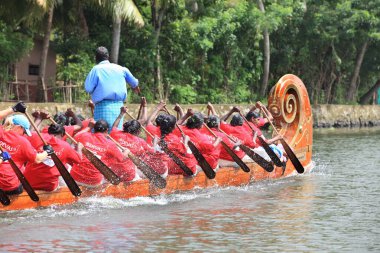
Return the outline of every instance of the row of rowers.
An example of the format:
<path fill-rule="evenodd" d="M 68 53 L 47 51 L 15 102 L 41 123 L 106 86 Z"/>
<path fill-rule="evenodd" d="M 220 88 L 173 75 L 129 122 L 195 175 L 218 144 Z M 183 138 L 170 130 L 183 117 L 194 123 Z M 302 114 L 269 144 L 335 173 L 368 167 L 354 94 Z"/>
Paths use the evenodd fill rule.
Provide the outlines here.
<path fill-rule="evenodd" d="M 169 174 L 184 174 L 183 170 L 166 155 L 157 144 L 162 138 L 166 143 L 169 149 L 178 157 L 193 171 L 194 175 L 201 170 L 194 156 L 188 146 L 188 140 L 192 141 L 203 155 L 209 164 L 216 170 L 220 167 L 230 166 L 239 167 L 220 145 L 221 140 L 228 144 L 241 159 L 246 162 L 252 161 L 239 148 L 239 144 L 245 144 L 268 160 L 269 159 L 255 137 L 262 135 L 259 127 L 268 122 L 260 117 L 259 113 L 251 109 L 246 116 L 255 133 L 248 127 L 239 114 L 233 114 L 240 111 L 235 107 L 225 115 L 219 119 L 212 105 L 208 103 L 207 107 L 211 114 L 206 118 L 200 113 L 194 113 L 190 108 L 185 114 L 177 104 L 174 109 L 179 115 L 178 119 L 164 112 L 165 102 L 159 103 L 148 118 L 145 98 L 143 98 L 139 119 L 126 121 L 122 126 L 122 131 L 115 127 L 121 124 L 127 109 L 122 107 L 119 115 L 110 129 L 105 120 L 86 119 L 82 121 L 69 109 L 63 114 L 54 116 L 55 124 L 48 125 L 41 129 L 42 136 L 49 145 L 45 145 L 31 126 L 28 120 L 22 113 L 27 109 L 21 101 L 11 108 L 0 111 L 0 119 L 5 119 L 4 124 L 0 126 L 0 144 L 3 151 L 0 156 L 0 188 L 8 194 L 20 194 L 23 189 L 9 163 L 10 156 L 19 167 L 34 190 L 54 191 L 65 183 L 60 179 L 60 175 L 49 155 L 54 151 L 70 171 L 71 175 L 79 185 L 96 186 L 105 183 L 103 176 L 81 152 L 84 146 L 91 151 L 116 173 L 125 182 L 134 181 L 144 177 L 128 157 L 129 152 L 140 158 L 165 178 Z M 41 128 L 41 121 L 50 119 L 49 113 L 36 111 L 32 113 L 36 127 Z M 275 145 L 270 145 L 281 159 L 283 151 Z M 108 138 L 108 134 L 126 149 L 120 151 L 116 144 Z M 72 136 L 77 142 L 76 146 L 66 138 L 65 133 Z M 146 140 L 139 137 L 143 128 L 148 132 Z M 216 134 L 217 138 L 208 131 L 204 123 Z M 274 138 L 266 141 L 271 144 L 279 138 Z M 232 114 L 233 116 L 229 124 L 225 122 Z M 177 123 L 184 134 L 175 127 Z M 228 138 L 226 134 L 230 135 L 234 141 Z"/>

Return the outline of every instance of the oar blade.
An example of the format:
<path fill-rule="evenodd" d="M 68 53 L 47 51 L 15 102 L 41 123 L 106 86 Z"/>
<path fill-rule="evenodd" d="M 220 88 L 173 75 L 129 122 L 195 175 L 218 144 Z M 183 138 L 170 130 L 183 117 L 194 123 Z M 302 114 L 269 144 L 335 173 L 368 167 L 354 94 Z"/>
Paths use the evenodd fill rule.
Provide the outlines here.
<path fill-rule="evenodd" d="M 288 156 L 298 173 L 303 174 L 305 170 L 301 163 L 292 150 L 286 142 L 285 140 L 281 139 L 280 139 L 282 146 L 283 144 L 284 149 Z"/>
<path fill-rule="evenodd" d="M 227 144 L 223 141 L 221 143 L 224 148 L 227 152 L 240 167 L 244 172 L 250 172 L 250 170 L 248 166 L 239 158 Z"/>
<path fill-rule="evenodd" d="M 10 200 L 8 196 L 6 194 L 1 188 L 0 191 L 0 203 L 5 206 L 11 205 L 10 204 Z"/>
<path fill-rule="evenodd" d="M 130 153 L 128 156 L 141 172 L 158 188 L 163 189 L 166 187 L 167 183 L 165 179 L 161 177 L 159 173 L 158 173 L 152 168 L 141 160 L 135 156 Z"/>
<path fill-rule="evenodd" d="M 274 163 L 277 166 L 281 167 L 282 165 L 282 163 L 280 159 L 279 158 L 269 146 L 261 136 L 258 136 L 258 138 L 260 141 L 262 146 L 268 155 Z"/>
<path fill-rule="evenodd" d="M 84 147 L 82 151 L 83 153 L 87 158 L 94 166 L 94 167 L 98 169 L 103 175 L 111 184 L 118 185 L 120 182 L 120 177 L 115 174 L 112 170 L 97 157 L 90 151 Z"/>
<path fill-rule="evenodd" d="M 211 168 L 210 164 L 208 163 L 204 157 L 200 152 L 196 146 L 190 141 L 189 140 L 188 145 L 194 156 L 198 162 L 199 166 L 201 167 L 205 174 L 209 179 L 214 179 L 216 175 L 215 171 Z"/>
<path fill-rule="evenodd" d="M 51 157 L 55 164 L 58 170 L 65 182 L 72 194 L 77 197 L 81 195 L 81 190 L 66 168 L 62 162 L 59 158 L 54 152 L 52 155 L 51 153 Z"/>
<path fill-rule="evenodd" d="M 274 168 L 273 164 L 272 164 L 257 154 L 252 150 L 248 147 L 244 145 L 240 145 L 240 148 L 255 162 L 265 170 L 268 172 L 272 172 L 274 169 Z"/>
<path fill-rule="evenodd" d="M 39 201 L 39 197 L 38 196 L 33 189 L 27 180 L 18 167 L 12 159 L 9 159 L 9 162 L 16 175 L 21 183 L 23 187 L 28 194 L 31 199 L 36 202 Z"/>
<path fill-rule="evenodd" d="M 191 176 L 194 174 L 192 170 L 180 159 L 169 149 L 166 142 L 162 139 L 161 138 L 158 144 L 168 156 L 184 171 L 186 175 Z"/>

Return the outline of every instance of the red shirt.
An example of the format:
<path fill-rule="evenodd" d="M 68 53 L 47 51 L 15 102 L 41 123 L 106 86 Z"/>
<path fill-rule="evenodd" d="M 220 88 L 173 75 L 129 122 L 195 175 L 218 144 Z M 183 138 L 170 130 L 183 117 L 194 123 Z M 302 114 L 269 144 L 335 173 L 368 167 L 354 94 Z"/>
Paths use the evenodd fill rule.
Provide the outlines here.
<path fill-rule="evenodd" d="M 106 138 L 103 133 L 94 133 L 86 132 L 75 136 L 76 141 L 83 143 L 84 147 L 91 151 L 108 166 L 113 163 L 118 162 L 124 162 L 124 156 L 114 143 Z M 92 185 L 96 185 L 101 183 L 103 179 L 103 175 L 93 165 L 87 158 L 83 153 L 80 163 L 74 164 L 70 173 L 75 180 L 82 183 Z"/>
<path fill-rule="evenodd" d="M 233 149 L 235 144 L 223 133 L 218 131 L 214 128 L 213 130 L 212 128 L 213 133 L 223 140 L 227 145 L 227 146 L 231 148 L 236 155 L 240 158 L 244 157 L 245 155 L 244 151 L 240 150 L 242 149 L 235 150 L 237 149 Z M 230 161 L 234 161 L 233 159 L 223 147 L 221 147 L 220 150 L 219 158 L 222 159 Z M 213 141 L 215 138 L 206 128 L 202 128 L 201 131 L 202 132 L 208 136 L 211 141 Z"/>
<path fill-rule="evenodd" d="M 194 154 L 187 153 L 187 151 L 184 144 L 183 143 L 181 138 L 176 135 L 172 133 L 166 135 L 164 139 L 167 144 L 168 148 L 169 149 L 181 160 L 185 163 L 188 168 L 190 168 L 193 173 L 196 173 L 197 169 L 196 170 L 197 161 L 193 155 Z M 173 161 L 168 157 L 167 157 L 169 172 L 169 174 L 179 174 L 186 175 L 180 167 Z"/>
<path fill-rule="evenodd" d="M 124 147 L 129 149 L 132 153 L 137 156 L 150 166 L 157 172 L 161 174 L 165 173 L 167 169 L 167 162 L 163 161 L 162 154 L 158 153 L 155 153 L 154 149 L 150 146 L 149 146 L 145 140 L 137 136 L 119 130 L 114 128 L 111 133 L 111 137 L 113 138 L 118 142 Z"/>
<path fill-rule="evenodd" d="M 152 134 L 154 136 L 156 136 L 160 138 L 161 136 L 161 132 L 160 127 L 152 125 L 153 124 L 149 124 L 146 126 L 146 130 Z M 146 137 L 146 142 L 151 145 L 153 144 L 153 139 L 151 138 L 149 134 L 147 134 Z"/>
<path fill-rule="evenodd" d="M 250 130 L 248 126 L 231 126 L 230 124 L 224 123 L 223 122 L 220 124 L 220 128 L 229 135 L 234 137 L 242 141 L 242 145 L 243 144 L 251 148 L 255 148 L 258 146 L 257 144 L 253 142 L 253 134 L 251 128 Z M 246 129 L 248 128 L 249 130 Z"/>
<path fill-rule="evenodd" d="M 196 146 L 210 165 L 212 168 L 216 168 L 218 164 L 219 155 L 220 151 L 220 145 L 214 147 L 213 142 L 209 139 L 207 135 L 203 134 L 199 129 L 190 129 L 185 126 L 181 127 L 181 128 L 184 132 L 191 140 Z"/>
<path fill-rule="evenodd" d="M 46 160 L 38 164 L 34 163 L 28 163 L 25 169 L 25 176 L 33 188 L 39 190 L 51 191 L 57 188 L 58 184 L 58 178 L 60 174 L 54 163 L 52 159 L 48 157 Z M 71 164 L 80 162 L 80 157 L 78 153 L 66 142 L 53 136 L 48 134 L 42 134 L 43 138 L 48 144 L 52 146 L 56 154 L 62 162 L 64 164 L 68 163 Z M 31 138 L 30 136 L 30 141 L 33 147 L 39 152 L 43 152 L 43 143 L 37 134 L 34 131 Z"/>
<path fill-rule="evenodd" d="M 29 141 L 25 137 L 18 134 L 12 131 L 4 131 L 3 126 L 0 125 L 0 145 L 4 151 L 6 151 L 11 155 L 12 159 L 22 172 L 24 168 L 22 166 L 27 162 L 34 162 L 36 158 L 37 154 L 36 150 L 32 146 Z M 0 188 L 5 191 L 9 191 L 14 190 L 19 187 L 20 183 L 9 162 L 4 160 L 0 165 Z"/>

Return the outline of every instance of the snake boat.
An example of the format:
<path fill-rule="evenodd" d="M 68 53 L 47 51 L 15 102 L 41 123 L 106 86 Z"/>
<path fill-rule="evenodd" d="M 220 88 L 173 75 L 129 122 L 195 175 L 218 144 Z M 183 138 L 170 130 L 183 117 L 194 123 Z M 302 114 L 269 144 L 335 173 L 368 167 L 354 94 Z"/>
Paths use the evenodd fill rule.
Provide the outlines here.
<path fill-rule="evenodd" d="M 146 179 L 141 180 L 129 183 L 120 183 L 119 185 L 105 184 L 96 188 L 91 188 L 81 187 L 82 193 L 80 197 L 73 196 L 67 187 L 61 187 L 57 190 L 53 192 L 36 191 L 40 200 L 36 202 L 32 201 L 26 192 L 19 195 L 10 196 L 11 203 L 7 206 L 0 205 L 0 211 L 26 209 L 44 207 L 52 205 L 61 205 L 73 203 L 82 198 L 93 196 L 105 197 L 110 196 L 116 198 L 127 199 L 137 197 L 146 197 L 164 194 L 170 194 L 185 191 L 189 191 L 195 188 L 204 188 L 234 186 L 246 185 L 257 181 L 266 180 L 273 180 L 298 174 L 290 159 L 288 159 L 284 173 L 282 167 L 277 167 L 271 172 L 266 171 L 256 163 L 247 163 L 251 172 L 245 172 L 239 168 L 223 167 L 218 170 L 214 179 L 208 179 L 202 171 L 193 177 L 185 177 L 181 175 L 169 175 L 167 178 L 167 186 L 163 189 L 158 189 Z M 277 130 L 284 138 L 304 168 L 306 173 L 311 171 L 313 167 L 312 158 L 312 144 L 313 140 L 312 117 L 312 111 L 307 91 L 305 85 L 296 75 L 288 74 L 281 78 L 271 90 L 268 99 L 268 108 L 274 118 L 274 125 Z"/>

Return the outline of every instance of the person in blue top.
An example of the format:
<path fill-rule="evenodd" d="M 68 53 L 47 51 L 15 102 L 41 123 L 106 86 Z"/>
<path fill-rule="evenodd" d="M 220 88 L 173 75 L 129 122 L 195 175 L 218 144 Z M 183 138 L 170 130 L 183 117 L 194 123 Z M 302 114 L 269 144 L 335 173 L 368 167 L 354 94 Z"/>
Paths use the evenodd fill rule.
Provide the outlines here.
<path fill-rule="evenodd" d="M 94 114 L 94 120 L 97 121 L 101 119 L 107 121 L 109 125 L 112 125 L 115 120 L 118 116 L 120 111 L 120 107 L 124 106 L 123 104 L 127 97 L 127 90 L 126 83 L 128 83 L 135 93 L 141 93 L 138 85 L 138 81 L 127 68 L 113 63 L 109 63 L 109 54 L 107 48 L 103 47 L 98 47 L 96 50 L 96 63 L 98 64 L 93 67 L 87 76 L 85 82 L 85 89 L 91 96 L 92 100 L 95 105 Z M 121 120 L 118 128 L 121 129 L 123 121 Z"/>

